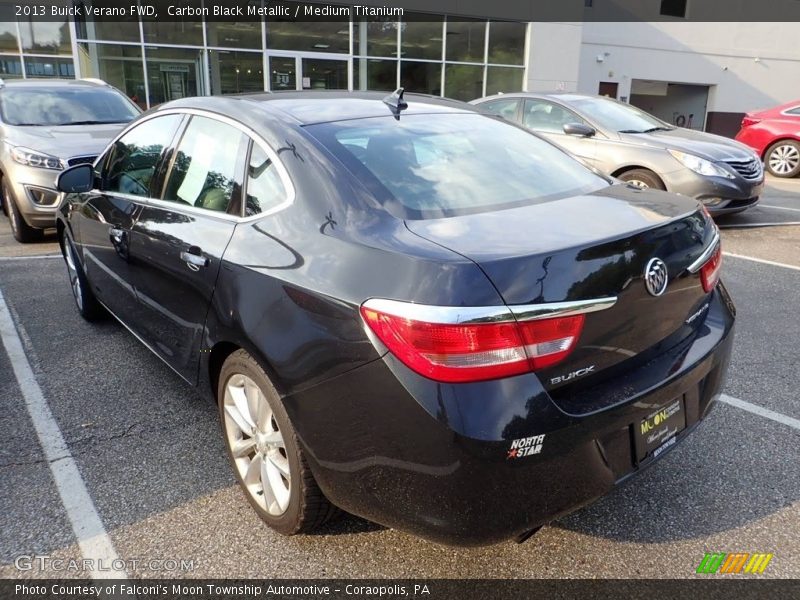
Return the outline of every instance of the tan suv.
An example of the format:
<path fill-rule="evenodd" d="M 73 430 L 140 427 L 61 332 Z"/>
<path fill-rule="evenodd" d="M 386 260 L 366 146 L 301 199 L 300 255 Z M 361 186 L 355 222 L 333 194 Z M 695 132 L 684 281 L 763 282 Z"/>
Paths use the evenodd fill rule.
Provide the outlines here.
<path fill-rule="evenodd" d="M 0 181 L 3 210 L 9 218 L 14 237 L 21 243 L 39 240 L 44 229 L 55 225 L 54 214 L 61 198 L 55 187 L 55 180 L 60 171 L 76 164 L 92 162 L 127 123 L 140 114 L 140 109 L 120 91 L 100 81 L 74 80 L 54 80 L 40 81 L 22 80 L 6 82 L 0 81 Z"/>

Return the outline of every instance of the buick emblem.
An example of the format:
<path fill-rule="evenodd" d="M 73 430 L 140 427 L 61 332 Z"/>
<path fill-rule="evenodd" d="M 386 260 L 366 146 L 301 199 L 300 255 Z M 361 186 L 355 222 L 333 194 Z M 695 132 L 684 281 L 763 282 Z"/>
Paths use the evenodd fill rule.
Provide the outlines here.
<path fill-rule="evenodd" d="M 644 281 L 647 291 L 653 296 L 657 297 L 663 294 L 666 289 L 668 281 L 668 273 L 666 264 L 660 258 L 653 258 L 648 262 L 644 272 Z"/>

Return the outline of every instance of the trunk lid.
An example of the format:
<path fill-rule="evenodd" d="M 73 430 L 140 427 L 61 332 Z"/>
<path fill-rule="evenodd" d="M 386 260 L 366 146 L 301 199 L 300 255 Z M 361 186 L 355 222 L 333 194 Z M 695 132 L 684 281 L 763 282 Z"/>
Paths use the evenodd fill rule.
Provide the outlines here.
<path fill-rule="evenodd" d="M 641 362 L 687 339 L 702 323 L 708 300 L 698 273 L 689 273 L 686 268 L 697 260 L 713 239 L 716 229 L 694 200 L 673 194 L 614 185 L 594 193 L 500 211 L 440 219 L 406 221 L 407 227 L 414 233 L 473 260 L 481 267 L 509 306 L 617 297 L 617 302 L 611 308 L 586 315 L 584 328 L 575 349 L 562 363 L 538 372 L 543 383 L 550 391 L 601 375 L 603 371 L 627 361 Z M 669 280 L 665 293 L 656 297 L 648 292 L 644 282 L 645 267 L 652 258 L 659 258 L 667 265 Z"/>

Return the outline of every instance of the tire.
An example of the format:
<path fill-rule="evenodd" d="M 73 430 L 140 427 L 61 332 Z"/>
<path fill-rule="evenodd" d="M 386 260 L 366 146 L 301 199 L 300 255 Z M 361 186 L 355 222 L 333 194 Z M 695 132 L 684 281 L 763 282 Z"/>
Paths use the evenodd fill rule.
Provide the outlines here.
<path fill-rule="evenodd" d="M 84 319 L 90 322 L 101 320 L 105 315 L 105 310 L 96 298 L 89 285 L 72 242 L 66 234 L 62 234 L 63 252 L 71 288 L 79 312 Z"/>
<path fill-rule="evenodd" d="M 20 213 L 7 181 L 3 178 L 2 185 L 3 201 L 4 209 L 7 213 L 14 238 L 21 243 L 28 243 L 38 241 L 43 238 L 43 230 L 32 227 L 27 224 Z"/>
<path fill-rule="evenodd" d="M 781 140 L 771 145 L 765 154 L 765 165 L 768 172 L 774 176 L 782 178 L 789 178 L 796 177 L 800 172 L 800 143 L 792 140 Z"/>
<path fill-rule="evenodd" d="M 663 183 L 656 174 L 648 169 L 632 169 L 619 175 L 618 178 L 633 185 L 642 189 L 652 188 L 650 189 L 664 190 L 666 189 Z"/>
<path fill-rule="evenodd" d="M 338 511 L 325 497 L 313 477 L 295 431 L 273 385 L 260 365 L 245 350 L 238 350 L 227 357 L 220 372 L 217 396 L 221 427 L 228 456 L 237 479 L 248 501 L 262 520 L 279 533 L 289 535 L 311 532 L 328 520 Z"/>

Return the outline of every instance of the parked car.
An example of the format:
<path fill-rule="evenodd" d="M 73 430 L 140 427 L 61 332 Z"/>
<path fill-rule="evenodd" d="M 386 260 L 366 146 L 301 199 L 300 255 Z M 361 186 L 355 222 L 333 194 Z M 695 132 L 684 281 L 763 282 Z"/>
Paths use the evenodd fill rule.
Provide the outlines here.
<path fill-rule="evenodd" d="M 186 381 L 212 393 L 218 405 L 223 437 L 235 474 L 250 504 L 264 521 L 284 535 L 312 530 L 339 508 L 380 523 L 451 544 L 479 544 L 524 537 L 541 525 L 596 498 L 666 454 L 706 417 L 722 387 L 731 350 L 735 310 L 720 277 L 720 237 L 714 222 L 695 200 L 666 192 L 634 188 L 590 170 L 556 146 L 515 125 L 458 102 L 399 92 L 385 98 L 375 93 L 294 93 L 184 99 L 164 104 L 134 121 L 94 164 L 72 167 L 59 175 L 59 190 L 66 194 L 58 212 L 57 229 L 78 311 L 90 321 L 109 311 Z"/>
<path fill-rule="evenodd" d="M 518 93 L 493 96 L 472 101 L 481 108 L 520 124 L 560 145 L 588 164 L 631 184 L 678 193 L 697 199 L 714 215 L 744 211 L 757 203 L 763 188 L 764 175 L 760 158 L 744 145 L 723 137 L 673 126 L 633 106 L 605 97 L 567 93 L 545 94 Z"/>
<path fill-rule="evenodd" d="M 57 174 L 68 166 L 84 163 L 92 163 L 124 125 L 140 114 L 141 110 L 123 94 L 111 86 L 95 80 L 53 80 L 41 81 L 21 80 L 4 82 L 0 80 L 0 182 L 4 212 L 9 218 L 13 234 L 19 242 L 30 242 L 40 238 L 43 230 L 55 226 L 55 213 L 60 197 L 54 186 Z"/>
<path fill-rule="evenodd" d="M 800 99 L 768 110 L 749 113 L 743 118 L 740 130 L 736 136 L 736 140 L 752 148 L 764 161 L 766 168 L 772 175 L 783 178 L 796 177 L 800 172 Z"/>

